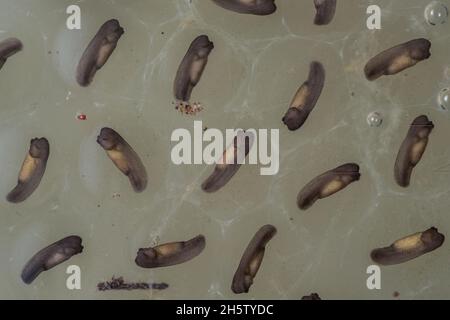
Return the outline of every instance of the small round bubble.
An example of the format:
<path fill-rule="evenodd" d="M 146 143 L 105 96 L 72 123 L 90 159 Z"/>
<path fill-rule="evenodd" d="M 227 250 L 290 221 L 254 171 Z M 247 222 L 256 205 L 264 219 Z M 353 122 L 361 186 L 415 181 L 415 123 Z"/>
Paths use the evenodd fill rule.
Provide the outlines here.
<path fill-rule="evenodd" d="M 367 123 L 368 123 L 370 127 L 380 127 L 383 121 L 383 118 L 381 114 L 377 112 L 371 112 L 367 117 Z"/>
<path fill-rule="evenodd" d="M 427 23 L 434 26 L 446 23 L 448 20 L 448 16 L 449 14 L 448 9 L 446 5 L 440 2 L 436 1 L 432 1 L 431 3 L 427 5 L 424 12 Z"/>
<path fill-rule="evenodd" d="M 437 101 L 441 109 L 446 110 L 450 110 L 450 88 L 444 88 L 439 92 Z"/>

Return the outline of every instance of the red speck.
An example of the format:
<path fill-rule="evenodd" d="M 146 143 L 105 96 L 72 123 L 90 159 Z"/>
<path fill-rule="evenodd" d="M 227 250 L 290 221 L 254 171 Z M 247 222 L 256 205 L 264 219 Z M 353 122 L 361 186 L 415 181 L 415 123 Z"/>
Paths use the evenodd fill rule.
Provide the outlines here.
<path fill-rule="evenodd" d="M 80 120 L 87 120 L 87 116 L 84 114 L 79 114 L 78 116 L 77 114 L 77 119 Z"/>

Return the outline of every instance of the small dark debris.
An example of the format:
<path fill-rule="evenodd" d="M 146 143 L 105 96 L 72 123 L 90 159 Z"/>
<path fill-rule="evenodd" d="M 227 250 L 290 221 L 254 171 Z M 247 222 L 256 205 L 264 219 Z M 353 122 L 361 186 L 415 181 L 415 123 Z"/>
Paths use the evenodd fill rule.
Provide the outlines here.
<path fill-rule="evenodd" d="M 400 295 L 401 294 L 397 291 L 396 290 L 393 294 L 394 299 L 395 298 L 398 298 Z"/>
<path fill-rule="evenodd" d="M 149 289 L 158 290 L 162 290 L 166 289 L 170 286 L 165 283 L 147 283 L 143 282 L 139 283 L 126 283 L 122 277 L 117 278 L 113 277 L 111 281 L 101 282 L 97 284 L 97 288 L 99 291 L 122 290 L 151 290 Z"/>
<path fill-rule="evenodd" d="M 181 101 L 176 105 L 175 109 L 186 115 L 195 115 L 202 111 L 203 109 L 202 105 L 199 103 L 193 102 L 195 103 L 191 104 L 188 102 L 181 102 Z"/>
<path fill-rule="evenodd" d="M 312 294 L 307 296 L 303 296 L 301 300 L 322 300 L 318 294 L 316 293 L 312 293 Z"/>

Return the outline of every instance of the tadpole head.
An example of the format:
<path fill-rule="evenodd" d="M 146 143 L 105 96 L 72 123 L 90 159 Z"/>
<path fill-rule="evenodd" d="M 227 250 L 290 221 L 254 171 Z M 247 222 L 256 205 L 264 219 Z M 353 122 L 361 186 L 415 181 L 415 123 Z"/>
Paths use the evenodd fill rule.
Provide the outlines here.
<path fill-rule="evenodd" d="M 48 156 L 49 150 L 49 144 L 47 139 L 45 138 L 35 138 L 31 140 L 30 147 L 30 155 L 35 158 L 45 158 Z"/>
<path fill-rule="evenodd" d="M 202 36 L 197 37 L 192 44 L 192 45 L 196 50 L 196 54 L 201 58 L 207 57 L 214 48 L 214 43 L 209 40 L 208 36 L 204 35 L 200 35 Z"/>
<path fill-rule="evenodd" d="M 117 144 L 119 137 L 117 133 L 113 129 L 104 127 L 106 128 L 102 128 L 100 133 L 98 137 L 97 138 L 97 143 L 101 145 L 105 150 L 110 150 L 114 148 Z"/>
<path fill-rule="evenodd" d="M 421 61 L 427 59 L 431 56 L 430 50 L 431 46 L 431 42 L 429 40 L 425 39 L 419 39 L 414 43 L 414 47 L 411 50 L 410 54 L 413 59 Z"/>
<path fill-rule="evenodd" d="M 285 115 L 282 120 L 289 130 L 294 131 L 298 129 L 303 125 L 306 120 L 308 115 L 304 112 L 296 108 L 290 108 Z"/>
<path fill-rule="evenodd" d="M 124 29 L 120 26 L 119 21 L 115 19 L 112 19 L 105 24 L 106 32 L 106 37 L 108 41 L 112 43 L 116 43 L 124 33 Z"/>

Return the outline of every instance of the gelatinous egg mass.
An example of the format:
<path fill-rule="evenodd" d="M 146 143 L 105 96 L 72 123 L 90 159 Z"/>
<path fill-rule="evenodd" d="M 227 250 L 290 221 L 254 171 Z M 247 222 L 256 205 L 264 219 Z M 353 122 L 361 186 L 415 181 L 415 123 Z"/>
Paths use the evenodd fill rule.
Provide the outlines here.
<path fill-rule="evenodd" d="M 371 112 L 367 117 L 367 123 L 372 127 L 380 127 L 383 121 L 383 118 L 381 114 L 377 112 Z"/>
<path fill-rule="evenodd" d="M 440 107 L 444 110 L 450 110 L 450 88 L 445 88 L 441 90 L 438 95 L 438 103 Z"/>
<path fill-rule="evenodd" d="M 446 5 L 440 2 L 436 1 L 433 1 L 426 7 L 425 12 L 425 18 L 428 24 L 433 25 L 433 26 L 443 24 L 447 22 L 448 18 L 448 9 Z"/>

